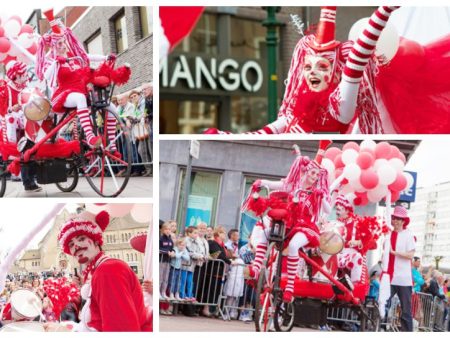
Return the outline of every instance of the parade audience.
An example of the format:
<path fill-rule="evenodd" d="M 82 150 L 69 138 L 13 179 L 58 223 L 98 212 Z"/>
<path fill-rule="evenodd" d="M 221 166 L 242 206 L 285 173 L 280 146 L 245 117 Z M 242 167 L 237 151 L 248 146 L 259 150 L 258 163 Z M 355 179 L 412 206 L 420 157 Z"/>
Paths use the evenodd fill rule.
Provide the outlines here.
<path fill-rule="evenodd" d="M 181 286 L 181 278 L 182 264 L 190 264 L 190 259 L 189 254 L 186 248 L 186 242 L 184 238 L 180 238 L 174 243 L 176 243 L 173 249 L 175 254 L 171 257 L 170 266 L 171 266 L 169 279 L 170 281 L 170 300 L 181 300 L 183 299 L 180 294 Z"/>
<path fill-rule="evenodd" d="M 159 291 L 161 300 L 165 300 L 167 295 L 167 291 L 169 279 L 170 269 L 170 264 L 171 258 L 175 256 L 174 249 L 174 245 L 173 240 L 171 234 L 171 221 L 166 221 L 161 227 L 161 233 L 159 241 L 159 248 L 160 252 L 159 257 Z"/>
<path fill-rule="evenodd" d="M 425 281 L 422 274 L 422 270 L 421 261 L 419 257 L 415 256 L 413 259 L 413 266 L 412 270 L 413 282 L 413 292 L 417 293 L 421 291 Z"/>

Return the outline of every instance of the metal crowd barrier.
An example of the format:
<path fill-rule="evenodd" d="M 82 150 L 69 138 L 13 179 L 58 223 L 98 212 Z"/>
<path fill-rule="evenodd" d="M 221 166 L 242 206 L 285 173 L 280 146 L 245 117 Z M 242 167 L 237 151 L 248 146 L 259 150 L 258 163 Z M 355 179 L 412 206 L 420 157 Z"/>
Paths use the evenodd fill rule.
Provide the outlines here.
<path fill-rule="evenodd" d="M 432 327 L 433 331 L 442 332 L 443 332 L 447 331 L 448 327 L 448 304 L 442 300 L 437 297 L 434 298 L 433 307 L 433 316 L 432 323 L 433 323 Z"/>
<path fill-rule="evenodd" d="M 244 276 L 244 270 L 247 264 L 236 264 L 229 267 L 227 276 L 225 282 L 223 293 L 221 297 L 223 306 L 222 317 L 225 320 L 239 319 L 239 314 L 247 313 L 247 318 L 249 319 L 253 317 L 254 311 L 256 293 L 254 288 L 249 284 Z"/>
<path fill-rule="evenodd" d="M 357 312 L 352 309 L 351 307 L 347 307 L 343 306 L 342 307 L 336 306 L 330 306 L 328 307 L 327 308 L 327 320 L 329 324 L 338 323 L 349 323 L 358 324 L 359 326 L 360 320 Z"/>
<path fill-rule="evenodd" d="M 417 321 L 418 325 L 418 331 L 433 331 L 433 325 L 432 321 L 433 317 L 433 296 L 425 293 L 417 292 L 412 295 L 412 313 L 413 319 Z"/>
<path fill-rule="evenodd" d="M 171 290 L 173 290 L 174 296 L 182 288 L 186 288 L 186 283 L 182 283 L 181 272 L 182 271 L 176 272 L 172 269 L 168 276 L 162 276 L 161 265 L 162 261 L 168 256 L 167 253 L 160 252 L 160 289 L 162 284 L 167 286 L 166 290 L 162 291 L 165 298 L 160 300 L 174 305 L 183 304 L 192 304 L 194 305 L 215 307 L 223 318 L 223 313 L 220 305 L 225 279 L 227 265 L 221 260 L 211 259 L 207 261 L 200 267 L 196 267 L 193 280 L 193 294 L 195 301 L 189 300 L 184 298 L 171 297 Z M 221 270 L 224 272 L 220 274 Z M 168 278 L 167 281 L 163 279 Z"/>

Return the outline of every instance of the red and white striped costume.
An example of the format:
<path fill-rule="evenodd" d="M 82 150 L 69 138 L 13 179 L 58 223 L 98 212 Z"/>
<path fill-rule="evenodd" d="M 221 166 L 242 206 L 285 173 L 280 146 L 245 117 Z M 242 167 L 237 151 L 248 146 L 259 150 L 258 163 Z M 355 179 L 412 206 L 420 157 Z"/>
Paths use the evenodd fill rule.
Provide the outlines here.
<path fill-rule="evenodd" d="M 348 269 L 351 273 L 350 277 L 352 282 L 359 282 L 361 278 L 363 263 L 363 257 L 360 251 L 363 246 L 352 245 L 351 241 L 359 240 L 357 228 L 357 218 L 351 215 L 346 219 L 342 221 L 345 227 L 345 243 L 344 248 L 338 255 L 338 265 L 339 269 Z"/>
<path fill-rule="evenodd" d="M 349 124 L 358 116 L 361 131 L 365 133 L 379 133 L 383 132 L 380 116 L 376 106 L 376 98 L 373 92 L 373 71 L 375 67 L 372 56 L 376 43 L 392 12 L 399 7 L 391 6 L 381 6 L 372 15 L 367 26 L 354 44 L 350 41 L 341 43 L 334 40 L 334 34 L 336 7 L 322 7 L 317 35 L 309 35 L 300 39 L 294 51 L 288 75 L 284 97 L 279 111 L 277 120 L 259 130 L 248 133 L 256 134 L 331 132 L 344 133 L 348 132 Z M 305 57 L 309 55 L 319 56 L 328 60 L 332 67 L 332 74 L 327 88 L 320 92 L 316 92 L 307 86 L 304 76 Z M 228 133 L 211 129 L 205 133 Z M 366 77 L 361 87 L 364 73 Z"/>

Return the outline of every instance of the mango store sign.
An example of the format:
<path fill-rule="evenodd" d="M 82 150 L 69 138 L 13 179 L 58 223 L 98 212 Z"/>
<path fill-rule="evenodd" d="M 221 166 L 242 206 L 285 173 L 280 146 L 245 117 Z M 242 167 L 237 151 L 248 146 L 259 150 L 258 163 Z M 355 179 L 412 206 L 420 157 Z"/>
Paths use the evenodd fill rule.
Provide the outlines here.
<path fill-rule="evenodd" d="M 219 59 L 214 57 L 175 55 L 165 59 L 160 65 L 160 83 L 162 89 L 181 89 L 189 91 L 193 90 L 213 93 L 218 91 L 231 92 L 241 92 L 244 94 L 253 94 L 258 92 L 263 88 L 264 76 L 261 66 L 257 61 L 253 60 L 238 61 L 232 58 Z"/>

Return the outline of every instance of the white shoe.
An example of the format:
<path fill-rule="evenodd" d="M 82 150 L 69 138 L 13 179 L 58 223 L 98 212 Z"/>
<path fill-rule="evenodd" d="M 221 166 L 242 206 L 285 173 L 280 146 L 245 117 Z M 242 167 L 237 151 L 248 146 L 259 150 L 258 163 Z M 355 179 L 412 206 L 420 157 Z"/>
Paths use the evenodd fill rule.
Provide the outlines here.
<path fill-rule="evenodd" d="M 171 291 L 169 298 L 169 300 L 173 301 L 176 300 L 176 299 L 173 293 Z"/>
<path fill-rule="evenodd" d="M 175 296 L 175 300 L 180 301 L 184 300 L 181 298 L 180 299 L 179 293 L 176 293 Z"/>
<path fill-rule="evenodd" d="M 164 294 L 160 294 L 160 300 L 167 300 L 167 298 Z"/>

